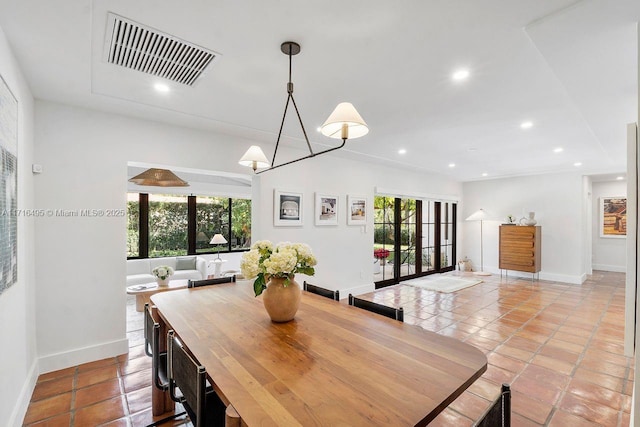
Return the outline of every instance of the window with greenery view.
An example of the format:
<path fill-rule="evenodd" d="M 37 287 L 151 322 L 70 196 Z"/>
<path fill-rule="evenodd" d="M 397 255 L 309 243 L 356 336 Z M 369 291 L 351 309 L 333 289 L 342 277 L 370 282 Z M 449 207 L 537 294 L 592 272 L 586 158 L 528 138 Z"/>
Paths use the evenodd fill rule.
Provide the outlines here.
<path fill-rule="evenodd" d="M 456 247 L 456 204 L 437 201 L 408 199 L 380 196 L 375 196 L 374 201 L 374 248 L 373 255 L 376 260 L 374 264 L 374 276 L 377 288 L 397 283 L 401 280 L 433 273 L 453 270 Z"/>
<path fill-rule="evenodd" d="M 137 193 L 128 193 L 127 202 L 127 257 L 139 257 L 139 232 L 140 210 L 139 197 Z"/>
<path fill-rule="evenodd" d="M 148 257 L 155 257 L 185 255 L 187 254 L 187 196 L 150 194 L 148 204 L 149 234 Z"/>
<path fill-rule="evenodd" d="M 127 257 L 139 258 L 211 253 L 248 249 L 251 243 L 251 200 L 222 197 L 169 195 L 128 193 L 127 241 Z M 226 238 L 227 244 L 214 246 L 209 243 L 214 234 L 220 233 Z"/>

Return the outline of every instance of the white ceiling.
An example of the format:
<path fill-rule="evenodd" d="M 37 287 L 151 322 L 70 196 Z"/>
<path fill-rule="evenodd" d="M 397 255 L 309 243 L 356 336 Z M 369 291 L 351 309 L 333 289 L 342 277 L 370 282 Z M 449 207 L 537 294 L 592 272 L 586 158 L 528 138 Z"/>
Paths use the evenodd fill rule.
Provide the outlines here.
<path fill-rule="evenodd" d="M 286 99 L 288 60 L 280 51 L 281 42 L 293 39 L 302 45 L 302 52 L 293 58 L 294 94 L 312 144 L 319 149 L 336 143 L 315 131 L 339 101 L 352 101 L 370 127 L 368 136 L 350 141 L 336 155 L 445 174 L 459 181 L 576 170 L 575 161 L 584 174 L 620 173 L 625 171 L 626 123 L 637 121 L 638 68 L 636 23 L 640 18 L 640 0 L 407 0 L 400 2 L 374 0 L 305 2 L 286 0 L 276 2 L 201 0 L 166 1 L 140 0 L 0 0 L 0 23 L 31 85 L 34 97 L 256 139 L 270 158 Z M 107 12 L 112 12 L 221 54 L 193 87 L 170 83 L 171 93 L 160 95 L 151 88 L 158 78 L 109 64 L 103 61 Z M 285 127 L 286 142 L 304 148 L 301 131 L 290 114 Z M 472 73 L 467 81 L 454 83 L 450 75 L 462 66 Z M 524 120 L 535 123 L 528 131 L 519 127 Z"/>

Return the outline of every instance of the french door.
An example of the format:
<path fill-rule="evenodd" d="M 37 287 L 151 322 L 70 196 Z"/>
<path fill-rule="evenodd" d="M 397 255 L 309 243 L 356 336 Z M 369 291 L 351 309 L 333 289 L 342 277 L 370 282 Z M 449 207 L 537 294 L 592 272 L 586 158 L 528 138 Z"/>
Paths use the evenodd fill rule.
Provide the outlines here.
<path fill-rule="evenodd" d="M 376 196 L 374 202 L 374 277 L 376 288 L 392 285 L 408 279 L 436 273 L 454 270 L 456 254 L 456 203 L 447 202 Z"/>

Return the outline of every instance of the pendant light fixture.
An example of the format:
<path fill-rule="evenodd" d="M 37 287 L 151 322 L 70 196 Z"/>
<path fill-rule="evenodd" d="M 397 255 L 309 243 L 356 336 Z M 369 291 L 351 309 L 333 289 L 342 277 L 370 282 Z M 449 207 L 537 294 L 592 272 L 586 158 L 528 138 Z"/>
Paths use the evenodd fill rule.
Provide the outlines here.
<path fill-rule="evenodd" d="M 151 168 L 130 179 L 128 181 L 143 186 L 173 187 L 182 187 L 189 186 L 188 182 L 184 181 L 169 170 L 165 169 Z"/>
<path fill-rule="evenodd" d="M 263 151 L 257 146 L 251 146 L 239 161 L 240 165 L 251 167 L 257 175 L 258 174 L 306 159 L 340 149 L 344 146 L 348 138 L 357 138 L 368 134 L 368 127 L 353 105 L 347 102 L 340 103 L 321 127 L 321 133 L 331 138 L 342 139 L 342 144 L 319 152 L 314 152 L 307 136 L 297 105 L 293 96 L 293 84 L 291 80 L 292 56 L 297 55 L 301 49 L 299 43 L 288 41 L 281 44 L 281 51 L 289 57 L 289 81 L 287 85 L 288 95 L 271 164 L 270 165 Z M 290 102 L 292 103 L 302 130 L 310 154 L 275 166 L 277 152 L 288 108 Z M 264 169 L 259 171 L 256 169 Z"/>

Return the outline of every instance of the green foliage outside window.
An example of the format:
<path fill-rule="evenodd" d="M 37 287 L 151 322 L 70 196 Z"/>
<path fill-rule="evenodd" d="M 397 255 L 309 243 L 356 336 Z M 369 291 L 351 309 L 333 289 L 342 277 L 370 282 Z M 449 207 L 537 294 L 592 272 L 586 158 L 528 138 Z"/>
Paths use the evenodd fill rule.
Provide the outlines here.
<path fill-rule="evenodd" d="M 221 233 L 230 244 L 232 250 L 249 248 L 251 244 L 251 200 L 220 197 L 197 196 L 195 218 L 196 253 L 214 253 L 219 250 L 223 252 L 229 250 L 229 245 L 214 246 L 209 243 L 214 234 Z M 148 244 L 148 257 L 154 257 L 186 255 L 188 251 L 188 196 L 150 194 L 148 206 L 149 229 Z M 129 193 L 128 198 L 127 211 L 127 257 L 143 256 L 139 251 L 140 238 L 139 234 L 140 206 L 137 193 Z"/>
<path fill-rule="evenodd" d="M 185 255 L 187 254 L 187 196 L 160 195 L 149 194 L 149 257 L 155 257 Z"/>
<path fill-rule="evenodd" d="M 138 194 L 129 194 L 127 205 L 127 257 L 139 257 L 139 207 Z M 130 196 L 136 196 L 134 198 Z"/>

